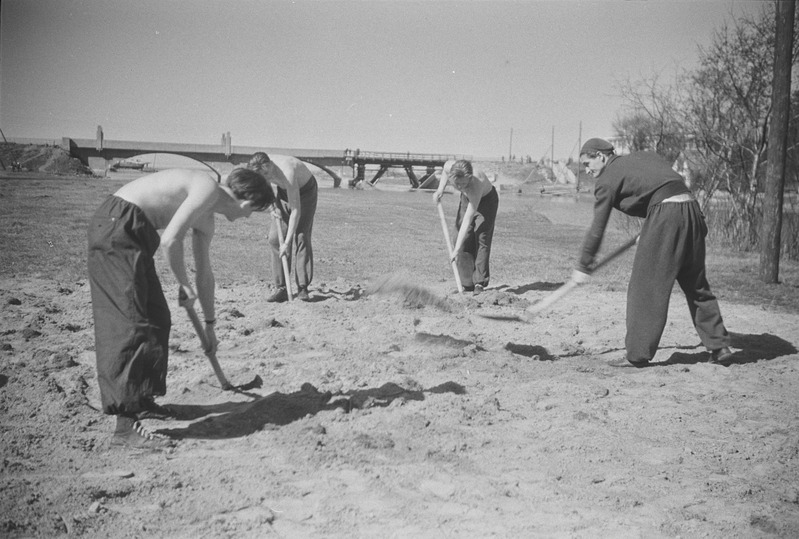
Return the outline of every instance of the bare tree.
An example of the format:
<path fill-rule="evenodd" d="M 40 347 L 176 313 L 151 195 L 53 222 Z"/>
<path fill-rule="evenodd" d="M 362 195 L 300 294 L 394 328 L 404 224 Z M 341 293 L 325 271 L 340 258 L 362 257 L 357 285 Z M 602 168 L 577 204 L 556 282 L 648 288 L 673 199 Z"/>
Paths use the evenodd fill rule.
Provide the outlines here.
<path fill-rule="evenodd" d="M 628 80 L 618 85 L 620 92 L 627 103 L 625 111 L 619 115 L 613 125 L 616 135 L 624 140 L 631 151 L 652 150 L 670 159 L 676 159 L 685 145 L 685 132 L 678 121 L 679 99 L 675 86 L 660 84 L 660 74 L 655 74 L 636 81 Z"/>
<path fill-rule="evenodd" d="M 774 59 L 773 94 L 773 120 L 768 134 L 769 154 L 765 192 L 761 238 L 760 277 L 763 282 L 776 284 L 779 280 L 779 265 L 781 241 L 783 198 L 791 98 L 790 94 L 793 40 L 793 24 L 795 12 L 795 0 L 777 0 L 776 5 L 776 38 Z"/>
<path fill-rule="evenodd" d="M 695 70 L 678 73 L 674 85 L 661 85 L 658 75 L 621 85 L 621 93 L 628 104 L 627 114 L 614 124 L 617 130 L 632 138 L 633 145 L 645 137 L 654 142 L 651 147 L 668 156 L 670 151 L 682 150 L 681 157 L 688 161 L 693 173 L 692 185 L 705 211 L 712 201 L 718 201 L 717 207 L 726 209 L 725 221 L 718 223 L 733 236 L 741 249 L 751 249 L 758 245 L 758 224 L 762 210 L 758 194 L 763 190 L 769 143 L 768 136 L 772 115 L 772 82 L 775 40 L 775 4 L 764 2 L 758 14 L 731 20 L 715 32 L 711 44 L 706 48 L 699 48 L 699 65 Z M 797 46 L 794 42 L 791 55 L 792 62 L 797 62 Z"/>

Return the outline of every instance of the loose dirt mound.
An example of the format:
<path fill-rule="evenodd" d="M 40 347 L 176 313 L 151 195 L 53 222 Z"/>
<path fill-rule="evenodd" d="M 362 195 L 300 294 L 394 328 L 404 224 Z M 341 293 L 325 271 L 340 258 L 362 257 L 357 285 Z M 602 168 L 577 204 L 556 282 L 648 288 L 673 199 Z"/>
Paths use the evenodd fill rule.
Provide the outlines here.
<path fill-rule="evenodd" d="M 14 165 L 18 164 L 22 171 L 39 172 L 62 175 L 92 175 L 91 169 L 83 164 L 76 158 L 72 157 L 60 147 L 43 145 L 5 143 L 0 145 L 0 158 L 6 170 L 13 170 Z"/>

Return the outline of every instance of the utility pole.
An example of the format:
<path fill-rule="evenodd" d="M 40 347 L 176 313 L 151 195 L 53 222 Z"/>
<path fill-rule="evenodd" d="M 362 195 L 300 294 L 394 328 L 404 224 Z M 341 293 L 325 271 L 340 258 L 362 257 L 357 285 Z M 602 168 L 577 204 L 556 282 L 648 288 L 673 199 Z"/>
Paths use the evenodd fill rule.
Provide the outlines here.
<path fill-rule="evenodd" d="M 512 154 L 513 134 L 513 128 L 511 128 L 510 131 L 510 141 L 509 148 L 508 161 L 510 162 L 512 159 Z"/>
<path fill-rule="evenodd" d="M 771 124 L 768 134 L 768 157 L 765 192 L 763 199 L 763 221 L 760 232 L 761 244 L 759 276 L 762 282 L 772 284 L 779 282 L 779 268 L 785 171 L 790 110 L 790 99 L 793 37 L 793 26 L 795 11 L 795 0 L 776 0 L 776 31 L 772 91 L 772 113 Z"/>
<path fill-rule="evenodd" d="M 577 143 L 578 152 L 576 182 L 576 193 L 579 193 L 580 183 L 580 174 L 581 172 L 580 157 L 579 153 L 581 149 L 581 139 L 582 127 L 582 123 L 580 120 L 579 124 L 578 135 L 578 145 Z"/>
<path fill-rule="evenodd" d="M 555 126 L 552 127 L 551 144 L 551 157 L 550 166 L 554 168 L 554 152 L 555 132 Z"/>

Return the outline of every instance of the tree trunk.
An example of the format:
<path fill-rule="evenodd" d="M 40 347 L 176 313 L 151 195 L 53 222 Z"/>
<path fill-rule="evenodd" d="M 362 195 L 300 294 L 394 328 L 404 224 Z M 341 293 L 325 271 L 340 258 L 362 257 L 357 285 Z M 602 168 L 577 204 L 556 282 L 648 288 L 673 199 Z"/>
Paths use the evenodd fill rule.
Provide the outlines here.
<path fill-rule="evenodd" d="M 795 5 L 795 0 L 776 0 L 776 32 L 772 103 L 773 118 L 768 136 L 768 161 L 761 233 L 760 279 L 765 283 L 779 283 L 779 271 L 785 167 L 787 151 L 787 140 L 790 112 L 790 93 Z"/>

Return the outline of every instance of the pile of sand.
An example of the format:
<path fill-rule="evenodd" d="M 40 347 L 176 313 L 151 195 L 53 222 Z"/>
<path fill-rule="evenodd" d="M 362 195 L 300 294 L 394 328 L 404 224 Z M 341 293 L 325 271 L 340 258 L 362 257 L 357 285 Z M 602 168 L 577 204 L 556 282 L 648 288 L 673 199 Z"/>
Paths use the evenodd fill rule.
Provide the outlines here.
<path fill-rule="evenodd" d="M 3 169 L 8 171 L 15 170 L 15 165 L 19 166 L 18 170 L 32 172 L 41 172 L 50 174 L 77 175 L 92 175 L 92 170 L 60 147 L 45 145 L 2 143 L 0 147 L 0 159 Z"/>

